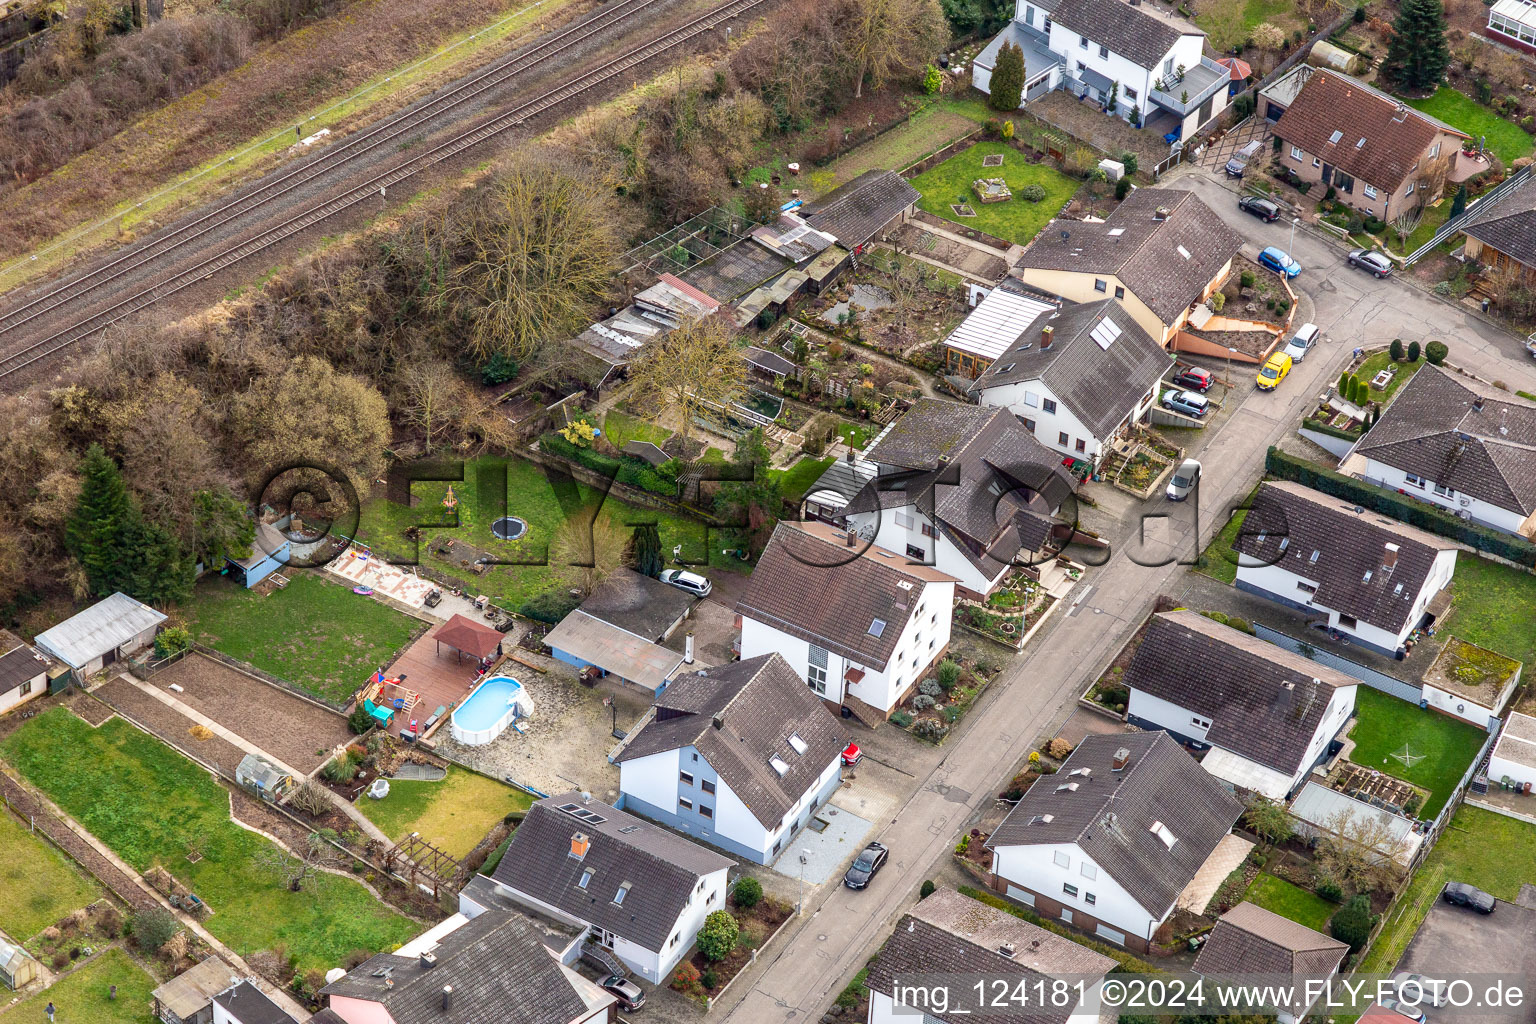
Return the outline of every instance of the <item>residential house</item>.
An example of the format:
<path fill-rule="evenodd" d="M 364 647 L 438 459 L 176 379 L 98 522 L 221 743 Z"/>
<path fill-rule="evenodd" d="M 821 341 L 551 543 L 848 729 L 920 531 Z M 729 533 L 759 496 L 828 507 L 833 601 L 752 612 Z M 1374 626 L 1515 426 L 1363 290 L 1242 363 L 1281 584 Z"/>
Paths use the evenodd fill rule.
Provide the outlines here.
<path fill-rule="evenodd" d="M 41 651 L 68 665 L 77 683 L 86 678 L 149 645 L 168 616 L 118 591 L 35 637 L 35 644 Z"/>
<path fill-rule="evenodd" d="M 868 1024 L 906 1024 L 917 1019 L 955 1024 L 978 1018 L 1005 1024 L 1096 1024 L 1100 1019 L 1100 981 L 1116 964 L 1113 959 L 1076 942 L 946 887 L 917 902 L 900 920 L 871 965 L 865 982 L 870 991 Z M 924 1002 L 906 982 L 925 977 L 1005 979 L 1008 992 L 1065 992 L 1061 998 L 1044 1000 L 1032 1005 L 961 1005 L 961 999 L 974 993 L 955 991 L 946 1007 Z"/>
<path fill-rule="evenodd" d="M 1022 47 L 1025 58 L 1024 103 L 1060 88 L 1172 140 L 1189 139 L 1227 107 L 1229 70 L 1204 54 L 1205 34 L 1191 24 L 1148 5 L 1110 0 L 1016 0 L 1014 19 L 974 60 L 972 84 L 988 93 L 998 51 L 1005 41 Z"/>
<path fill-rule="evenodd" d="M 1094 303 L 1110 297 L 1119 300 L 1127 315 L 1164 348 L 1170 347 L 1194 309 L 1227 281 L 1242 238 L 1190 190 L 1146 188 L 1134 191 L 1102 222 L 1053 219 L 1026 248 L 1013 272 L 1027 286 L 1077 303 Z"/>
<path fill-rule="evenodd" d="M 1490 785 L 1502 785 L 1507 781 L 1524 789 L 1536 790 L 1536 717 L 1517 711 L 1510 713 L 1490 757 L 1486 773 Z"/>
<path fill-rule="evenodd" d="M 839 510 L 836 519 L 881 548 L 927 564 L 957 579 L 959 595 L 978 599 L 989 595 L 1015 567 L 1041 563 L 1070 530 L 1056 515 L 1071 500 L 1077 481 L 1063 468 L 1061 455 L 1046 448 L 1009 411 L 923 398 L 865 449 L 862 459 L 876 466 L 875 476 Z"/>
<path fill-rule="evenodd" d="M 1490 7 L 1488 22 L 1484 34 L 1494 41 L 1529 54 L 1536 53 L 1536 7 L 1524 0 L 1496 0 Z"/>
<path fill-rule="evenodd" d="M 1466 134 L 1346 75 L 1331 70 L 1298 68 L 1294 73 L 1303 82 L 1274 125 L 1273 133 L 1281 142 L 1276 161 L 1301 181 L 1317 183 L 1321 190 L 1333 189 L 1335 198 L 1366 216 L 1386 221 L 1435 201 Z"/>
<path fill-rule="evenodd" d="M 212 1024 L 296 1024 L 295 1019 L 285 1010 L 270 998 L 250 980 L 245 980 L 212 998 Z"/>
<path fill-rule="evenodd" d="M 254 587 L 273 573 L 285 568 L 291 560 L 291 543 L 288 537 L 273 526 L 258 519 L 255 524 L 255 536 L 250 554 L 242 559 L 226 558 L 226 571 L 230 578 L 244 588 Z"/>
<path fill-rule="evenodd" d="M 651 983 L 662 982 L 688 951 L 709 912 L 725 905 L 727 872 L 735 862 L 642 819 L 573 791 L 537 800 L 515 832 L 492 878 L 500 895 L 586 929 L 590 942 Z"/>
<path fill-rule="evenodd" d="M 1121 680 L 1129 692 L 1126 720 L 1143 728 L 1165 730 L 1180 741 L 1209 747 L 1200 763 L 1204 770 L 1230 786 L 1284 802 L 1328 754 L 1330 743 L 1342 731 L 1353 713 L 1359 680 L 1186 609 L 1155 614 Z"/>
<path fill-rule="evenodd" d="M 1349 945 L 1244 900 L 1222 916 L 1200 950 L 1193 966 L 1194 973 L 1213 976 L 1261 975 L 1276 982 L 1276 990 L 1287 985 L 1295 998 L 1286 1005 L 1267 1007 L 1282 1024 L 1298 1024 L 1322 996 L 1321 985 L 1336 973 L 1350 950 Z"/>
<path fill-rule="evenodd" d="M 1429 617 L 1442 616 L 1449 601 L 1449 587 L 1456 565 L 1458 545 L 1451 541 L 1293 482 L 1269 482 L 1260 487 L 1232 547 L 1239 557 L 1235 583 L 1236 587 L 1294 609 L 1325 618 L 1328 626 L 1349 635 L 1354 642 L 1391 657 L 1403 654 L 1410 634 Z"/>
<path fill-rule="evenodd" d="M 590 668 L 601 676 L 611 675 L 656 694 L 692 660 L 691 655 L 661 646 L 684 621 L 695 599 L 686 592 L 623 567 L 603 581 L 580 606 L 569 614 L 543 639 L 553 658 L 581 669 Z"/>
<path fill-rule="evenodd" d="M 946 338 L 944 345 L 947 374 L 973 380 L 979 377 L 1018 340 L 1031 330 L 1036 321 L 1060 308 L 1060 302 L 1032 291 L 1014 278 L 1006 277 L 999 285 L 987 291 L 971 312 Z"/>
<path fill-rule="evenodd" d="M 1509 533 L 1536 538 L 1536 404 L 1480 381 L 1428 364 L 1400 389 L 1370 431 L 1357 441 L 1341 462 L 1339 471 L 1449 510 L 1460 517 Z"/>
<path fill-rule="evenodd" d="M 816 695 L 836 709 L 847 708 L 867 724 L 885 719 L 944 655 L 949 647 L 955 578 L 911 555 L 900 555 L 843 529 L 816 522 L 779 523 L 735 608 L 741 624 L 741 657 L 749 661 L 775 652 Z"/>
<path fill-rule="evenodd" d="M 1144 417 L 1157 400 L 1160 380 L 1171 364 L 1168 354 L 1113 298 L 1097 302 L 1072 304 L 1046 314 L 1007 341 L 1006 353 L 991 364 L 970 389 L 983 406 L 1009 409 L 1041 444 L 1096 466 L 1107 448 Z"/>
<path fill-rule="evenodd" d="M 1028 905 L 1040 915 L 1130 949 L 1144 953 L 1175 908 L 1176 901 L 1243 813 L 1243 805 L 1165 733 L 1090 735 L 1082 741 L 1057 774 L 1036 781 L 985 844 L 992 853 L 992 888 Z"/>
<path fill-rule="evenodd" d="M 393 952 L 377 954 L 320 990 L 332 1019 L 347 1024 L 440 1024 L 444 1021 L 493 1021 L 497 1024 L 579 1024 L 613 1020 L 614 997 L 561 962 L 533 921 L 519 913 L 486 909 L 472 915 L 455 914 Z"/>
<path fill-rule="evenodd" d="M 6 652 L 0 655 L 0 715 L 49 691 L 50 674 L 58 675 L 63 669 L 33 647 L 6 631 L 0 629 L 0 649 Z"/>
<path fill-rule="evenodd" d="M 847 730 L 779 653 L 771 653 L 678 677 L 670 684 L 610 759 L 620 765 L 621 806 L 759 864 L 770 862 L 838 788 L 841 781 L 840 754 L 848 741 Z"/>
<path fill-rule="evenodd" d="M 1528 173 L 1523 181 L 1486 203 L 1480 200 L 1472 204 L 1462 228 L 1466 238 L 1463 251 L 1466 256 L 1502 273 L 1513 273 L 1528 285 L 1536 275 L 1536 184 Z M 1501 0 L 1534 12 L 1534 8 L 1520 0 Z"/>

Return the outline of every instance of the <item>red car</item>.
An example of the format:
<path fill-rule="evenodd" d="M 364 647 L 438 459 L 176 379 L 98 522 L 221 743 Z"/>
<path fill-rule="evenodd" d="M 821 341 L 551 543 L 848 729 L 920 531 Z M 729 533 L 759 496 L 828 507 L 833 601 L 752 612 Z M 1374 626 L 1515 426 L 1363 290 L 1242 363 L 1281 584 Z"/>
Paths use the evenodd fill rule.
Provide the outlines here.
<path fill-rule="evenodd" d="M 850 743 L 841 755 L 842 765 L 849 767 L 854 767 L 861 761 L 864 755 L 860 748 L 855 743 Z"/>
<path fill-rule="evenodd" d="M 1196 367 L 1191 367 L 1177 373 L 1171 380 L 1173 384 L 1202 393 L 1207 392 L 1214 382 L 1214 377 L 1209 371 Z"/>

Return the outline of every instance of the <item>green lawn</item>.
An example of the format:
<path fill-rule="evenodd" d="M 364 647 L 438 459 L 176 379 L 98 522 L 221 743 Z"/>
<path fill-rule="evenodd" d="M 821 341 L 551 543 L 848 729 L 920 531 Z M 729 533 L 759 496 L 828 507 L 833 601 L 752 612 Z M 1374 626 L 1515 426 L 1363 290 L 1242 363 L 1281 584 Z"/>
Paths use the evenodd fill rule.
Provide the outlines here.
<path fill-rule="evenodd" d="M 1470 134 L 1474 140 L 1481 136 L 1486 136 L 1486 146 L 1507 165 L 1515 159 L 1531 155 L 1536 148 L 1536 139 L 1513 123 L 1450 86 L 1442 86 L 1429 98 L 1405 100 L 1409 105 Z"/>
<path fill-rule="evenodd" d="M 647 441 L 659 445 L 673 435 L 672 431 L 623 412 L 613 410 L 606 414 L 602 424 L 604 435 L 616 446 L 621 447 L 631 440 Z"/>
<path fill-rule="evenodd" d="M 819 185 L 816 177 L 825 174 L 830 180 L 830 185 L 841 185 L 867 171 L 905 168 L 975 129 L 978 122 L 966 114 L 951 109 L 947 103 L 928 100 L 902 124 L 856 147 L 836 160 L 824 171 L 813 172 L 812 182 Z"/>
<path fill-rule="evenodd" d="M 390 950 L 418 932 L 421 925 L 389 909 L 353 879 L 323 872 L 311 876 L 296 894 L 257 860 L 273 844 L 229 820 L 229 796 L 206 772 L 163 743 L 115 717 L 96 730 L 64 708 L 54 708 L 21 725 L 0 748 L 17 770 L 141 873 L 159 864 L 190 886 L 215 912 L 204 921 L 208 930 L 243 956 L 283 944 L 302 970 L 335 967 L 351 950 Z M 191 843 L 200 844 L 201 860 L 189 864 L 186 854 Z"/>
<path fill-rule="evenodd" d="M 668 558 L 673 547 L 681 544 L 683 559 L 703 561 L 716 568 L 740 569 L 722 553 L 721 537 L 710 534 L 702 523 L 654 510 L 632 506 L 544 468 L 527 460 L 484 456 L 464 464 L 464 481 L 454 481 L 460 526 L 443 525 L 442 501 L 448 482 L 421 481 L 413 485 L 414 508 L 381 499 L 369 500 L 363 507 L 357 535 L 387 557 L 419 557 L 425 563 L 468 579 L 467 569 L 428 553 L 429 543 L 438 536 L 449 536 L 497 553 L 513 564 L 493 565 L 474 585 L 504 607 L 515 610 L 534 596 L 561 585 L 558 575 L 547 563 L 549 542 L 564 519 L 599 505 L 599 516 L 624 526 L 655 523 Z M 490 532 L 490 522 L 507 513 L 524 519 L 530 525 L 526 536 L 515 543 L 496 540 Z M 420 546 L 403 536 L 411 525 L 422 525 Z M 723 462 L 723 455 L 715 450 L 715 459 Z"/>
<path fill-rule="evenodd" d="M 1421 818 L 1434 819 L 1488 735 L 1470 724 L 1438 714 L 1362 685 L 1356 695 L 1356 713 L 1359 719 L 1348 735 L 1356 744 L 1349 759 L 1360 766 L 1371 768 L 1429 790 L 1424 806 L 1415 813 Z M 1406 746 L 1411 754 L 1424 756 L 1411 769 L 1391 754 L 1403 751 Z"/>
<path fill-rule="evenodd" d="M 1400 247 L 1399 251 L 1405 255 L 1413 252 L 1430 240 L 1448 218 L 1453 204 L 1449 199 L 1445 199 L 1435 206 L 1424 209 L 1420 224 Z M 1390 229 L 1384 233 L 1389 242 L 1395 242 L 1397 238 L 1396 233 Z M 1457 237 L 1454 233 L 1442 246 L 1449 244 Z"/>
<path fill-rule="evenodd" d="M 1246 517 L 1246 509 L 1251 506 L 1257 494 L 1259 484 L 1255 486 L 1243 503 L 1243 508 L 1235 512 L 1218 532 L 1201 556 L 1195 570 L 1227 584 L 1234 584 L 1238 557 L 1232 546 Z"/>
<path fill-rule="evenodd" d="M 0 892 L 12 894 L 0 902 L 0 929 L 18 942 L 23 942 L 73 911 L 91 903 L 101 896 L 101 889 L 87 878 L 70 859 L 40 837 L 35 837 L 6 813 L 0 811 Z"/>
<path fill-rule="evenodd" d="M 1417 362 L 1410 363 L 1406 361 L 1396 364 L 1397 372 L 1387 387 L 1383 392 L 1370 391 L 1371 398 L 1386 403 L 1397 390 L 1417 373 L 1427 362 L 1422 356 Z M 1391 363 L 1389 352 L 1382 352 L 1367 357 L 1355 374 L 1358 378 L 1367 382 Z"/>
<path fill-rule="evenodd" d="M 447 777 L 438 782 L 390 780 L 390 793 L 382 800 L 360 798 L 356 806 L 391 839 L 397 840 L 415 830 L 449 854 L 461 858 L 467 855 L 505 815 L 513 811 L 526 811 L 532 803 L 531 795 L 465 769 L 449 766 Z"/>
<path fill-rule="evenodd" d="M 878 432 L 876 425 L 862 421 L 860 422 L 844 422 L 839 424 L 837 428 L 837 435 L 847 446 L 861 451 Z"/>
<path fill-rule="evenodd" d="M 1323 933 L 1327 935 L 1327 923 L 1338 906 L 1283 879 L 1261 872 L 1255 879 L 1245 894 L 1244 899 L 1290 920 Z"/>
<path fill-rule="evenodd" d="M 44 1008 L 50 1001 L 56 1006 L 56 1024 L 155 1024 L 156 1020 L 151 1011 L 153 990 L 158 983 L 121 949 L 112 947 L 46 989 L 9 1008 L 8 1022 L 46 1022 Z M 109 997 L 113 985 L 118 987 L 115 1000 Z"/>
<path fill-rule="evenodd" d="M 424 624 L 377 601 L 354 594 L 349 587 L 333 583 L 311 572 L 296 572 L 287 587 L 263 597 L 222 577 L 211 577 L 198 584 L 192 599 L 181 609 L 195 640 L 338 703 L 346 701 L 359 686 Z"/>
<path fill-rule="evenodd" d="M 1536 609 L 1536 575 L 1464 552 L 1458 558 L 1452 585 L 1452 610 L 1437 631 L 1451 633 L 1465 640 L 1525 663 L 1524 675 L 1536 670 L 1536 630 L 1531 609 Z"/>
<path fill-rule="evenodd" d="M 1023 154 L 1002 142 L 982 142 L 959 153 L 910 181 L 923 194 L 918 205 L 924 210 L 967 228 L 972 228 L 1022 244 L 1028 242 L 1062 207 L 1078 188 L 1078 182 L 1045 164 L 1030 164 Z M 1015 195 L 1008 201 L 984 205 L 975 197 L 971 185 L 975 179 L 1002 177 Z M 1032 203 L 1018 196 L 1019 190 L 1030 184 L 1042 185 L 1046 194 L 1043 200 Z M 950 205 L 967 202 L 976 213 L 976 217 L 957 217 Z M 982 167 L 983 156 L 1003 153 L 1005 163 L 999 167 Z"/>
<path fill-rule="evenodd" d="M 1408 884 L 1406 891 L 1359 968 L 1361 974 L 1391 973 L 1418 927 L 1447 881 L 1464 881 L 1507 901 L 1514 901 L 1523 882 L 1536 879 L 1536 826 L 1484 809 L 1462 805 Z"/>
<path fill-rule="evenodd" d="M 831 457 L 817 458 L 806 456 L 785 470 L 770 470 L 770 476 L 778 480 L 780 490 L 784 498 L 791 501 L 798 501 L 810 487 L 835 460 Z"/>
<path fill-rule="evenodd" d="M 1199 4 L 1200 13 L 1195 16 L 1194 23 L 1206 32 L 1213 48 L 1220 53 L 1229 53 L 1239 44 L 1249 40 L 1254 29 L 1263 22 L 1270 22 L 1288 33 L 1300 24 L 1294 5 L 1286 0 L 1216 0 Z"/>

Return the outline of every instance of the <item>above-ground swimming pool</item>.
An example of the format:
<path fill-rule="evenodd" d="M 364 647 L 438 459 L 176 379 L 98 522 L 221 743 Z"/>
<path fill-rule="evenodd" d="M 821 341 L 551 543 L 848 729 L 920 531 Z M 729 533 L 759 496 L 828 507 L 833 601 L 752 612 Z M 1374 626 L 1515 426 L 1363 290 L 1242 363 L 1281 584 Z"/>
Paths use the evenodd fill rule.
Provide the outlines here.
<path fill-rule="evenodd" d="M 500 517 L 492 523 L 491 530 L 494 536 L 503 540 L 517 540 L 526 533 L 528 527 L 525 521 L 516 517 Z"/>
<path fill-rule="evenodd" d="M 496 676 L 486 680 L 452 713 L 450 722 L 453 739 L 464 745 L 483 745 L 497 738 L 519 714 L 526 716 L 531 715 L 533 709 L 531 700 L 522 685 L 514 677 Z"/>

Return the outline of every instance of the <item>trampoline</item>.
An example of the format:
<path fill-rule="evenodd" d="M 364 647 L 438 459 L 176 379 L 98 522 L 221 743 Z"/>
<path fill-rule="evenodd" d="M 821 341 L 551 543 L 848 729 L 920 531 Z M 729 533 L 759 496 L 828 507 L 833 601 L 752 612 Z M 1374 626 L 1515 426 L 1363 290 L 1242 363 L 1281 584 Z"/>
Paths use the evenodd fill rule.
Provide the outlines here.
<path fill-rule="evenodd" d="M 518 540 L 526 533 L 528 527 L 525 521 L 516 517 L 501 517 L 494 521 L 491 527 L 491 531 L 496 538 L 504 540 Z"/>

